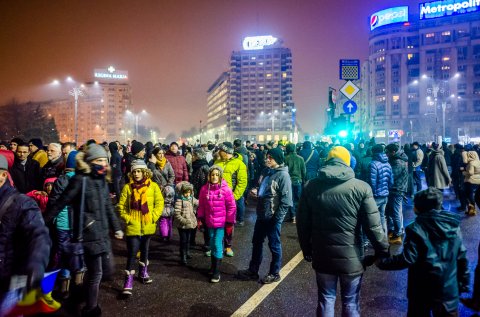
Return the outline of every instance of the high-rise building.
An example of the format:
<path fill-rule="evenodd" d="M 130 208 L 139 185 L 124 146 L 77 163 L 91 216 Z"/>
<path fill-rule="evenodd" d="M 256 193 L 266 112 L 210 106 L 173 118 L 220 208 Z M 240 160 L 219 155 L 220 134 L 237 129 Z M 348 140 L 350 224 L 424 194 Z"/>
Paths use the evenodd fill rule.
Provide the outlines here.
<path fill-rule="evenodd" d="M 292 96 L 292 55 L 290 49 L 282 47 L 278 40 L 270 36 L 248 38 L 244 39 L 244 50 L 233 52 L 230 58 L 230 68 L 219 77 L 207 91 L 207 105 L 208 117 L 205 135 L 209 138 L 213 137 L 220 141 L 227 139 L 231 140 L 237 138 L 262 142 L 273 140 L 292 140 L 295 129 L 295 107 Z"/>
<path fill-rule="evenodd" d="M 126 138 L 133 137 L 135 118 L 127 115 L 126 110 L 130 109 L 132 105 L 132 90 L 130 86 L 126 81 L 129 76 L 123 71 L 116 71 L 112 66 L 107 70 L 103 70 L 99 69 L 95 70 L 95 78 L 100 81 L 86 83 L 81 86 L 82 94 L 78 100 L 77 112 L 78 132 L 78 142 L 81 144 L 88 140 L 93 138 L 97 141 L 109 141 L 118 140 L 125 143 Z M 72 141 L 76 138 L 74 129 L 75 123 L 75 111 L 74 97 L 66 99 L 55 100 L 45 104 L 44 108 L 48 115 L 54 118 L 56 126 L 61 142 Z"/>
<path fill-rule="evenodd" d="M 467 142 L 473 137 L 480 137 L 480 0 L 450 0 L 421 3 L 418 14 L 409 14 L 406 6 L 387 9 L 371 15 L 371 34 L 369 42 L 370 49 L 368 71 L 369 78 L 368 105 L 370 103 L 371 133 L 381 141 L 391 141 L 402 137 L 404 141 L 418 140 L 422 142 L 433 141 L 439 135 L 453 142 Z"/>

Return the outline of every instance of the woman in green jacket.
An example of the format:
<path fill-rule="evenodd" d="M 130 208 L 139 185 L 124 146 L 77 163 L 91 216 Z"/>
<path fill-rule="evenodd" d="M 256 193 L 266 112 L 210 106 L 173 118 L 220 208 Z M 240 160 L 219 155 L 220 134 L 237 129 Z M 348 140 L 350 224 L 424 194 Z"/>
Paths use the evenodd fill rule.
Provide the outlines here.
<path fill-rule="evenodd" d="M 147 167 L 143 160 L 136 160 L 132 162 L 131 172 L 129 176 L 130 182 L 124 186 L 117 208 L 121 218 L 125 221 L 126 225 L 127 254 L 128 254 L 126 269 L 126 274 L 123 292 L 126 295 L 131 295 L 133 287 L 133 277 L 135 273 L 133 268 L 136 255 L 140 250 L 140 256 L 138 277 L 145 285 L 153 282 L 147 271 L 148 263 L 148 254 L 149 244 L 151 237 L 156 231 L 156 224 L 162 213 L 164 205 L 164 200 L 159 187 L 156 183 L 151 180 L 152 173 Z"/>

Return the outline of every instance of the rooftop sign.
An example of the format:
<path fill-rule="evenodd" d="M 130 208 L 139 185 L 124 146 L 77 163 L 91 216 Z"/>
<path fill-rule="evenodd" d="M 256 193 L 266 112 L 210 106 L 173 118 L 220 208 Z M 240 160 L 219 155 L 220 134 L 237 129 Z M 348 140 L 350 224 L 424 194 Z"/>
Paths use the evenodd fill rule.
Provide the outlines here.
<path fill-rule="evenodd" d="M 420 3 L 420 19 L 427 19 L 436 18 L 467 13 L 478 11 L 480 11 L 480 0 L 446 0 L 444 1 L 437 1 L 425 3 Z"/>
<path fill-rule="evenodd" d="M 128 78 L 128 71 L 121 71 L 117 70 L 112 66 L 110 66 L 106 69 L 95 69 L 94 72 L 94 76 L 95 78 L 104 79 L 125 80 L 129 79 Z"/>
<path fill-rule="evenodd" d="M 370 18 L 370 25 L 371 31 L 379 27 L 390 24 L 404 22 L 408 22 L 408 6 L 398 6 L 400 7 L 395 7 L 376 12 Z"/>
<path fill-rule="evenodd" d="M 243 46 L 244 50 L 260 50 L 264 48 L 265 46 L 269 46 L 272 45 L 277 42 L 277 38 L 274 37 L 270 35 L 269 36 L 265 36 L 247 37 L 243 40 Z"/>

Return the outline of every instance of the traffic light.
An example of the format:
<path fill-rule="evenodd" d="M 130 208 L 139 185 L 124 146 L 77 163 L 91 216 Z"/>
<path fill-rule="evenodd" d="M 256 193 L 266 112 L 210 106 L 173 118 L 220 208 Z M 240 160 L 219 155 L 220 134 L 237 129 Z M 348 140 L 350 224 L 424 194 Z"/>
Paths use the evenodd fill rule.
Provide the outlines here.
<path fill-rule="evenodd" d="M 346 138 L 348 135 L 348 131 L 346 130 L 341 130 L 338 132 L 338 136 L 342 138 Z"/>

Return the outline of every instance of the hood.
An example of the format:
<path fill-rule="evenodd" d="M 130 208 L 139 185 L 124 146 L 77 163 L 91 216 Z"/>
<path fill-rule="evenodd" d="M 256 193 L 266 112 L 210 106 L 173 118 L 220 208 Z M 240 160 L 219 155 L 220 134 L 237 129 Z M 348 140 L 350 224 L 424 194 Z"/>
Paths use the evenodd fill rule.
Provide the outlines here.
<path fill-rule="evenodd" d="M 47 178 L 44 182 L 44 186 L 49 183 L 54 183 L 57 179 L 57 177 L 50 177 L 52 178 Z"/>
<path fill-rule="evenodd" d="M 388 158 L 386 154 L 384 153 L 377 153 L 373 155 L 373 160 L 375 160 L 379 161 L 383 163 L 387 163 L 388 162 Z"/>
<path fill-rule="evenodd" d="M 181 196 L 182 192 L 187 191 L 185 190 L 190 190 L 193 196 L 194 191 L 193 189 L 193 185 L 190 183 L 186 181 L 182 181 L 178 183 L 175 188 L 175 191 L 178 196 Z"/>
<path fill-rule="evenodd" d="M 355 177 L 354 171 L 350 167 L 346 165 L 340 159 L 334 158 L 329 160 L 326 165 L 319 170 L 319 176 L 318 178 L 330 184 L 341 183 L 345 182 Z"/>
<path fill-rule="evenodd" d="M 108 146 L 110 151 L 112 154 L 118 152 L 118 146 L 116 142 L 110 142 Z"/>
<path fill-rule="evenodd" d="M 468 151 L 467 154 L 467 161 L 469 162 L 474 161 L 478 161 L 479 159 L 478 153 L 475 151 Z"/>
<path fill-rule="evenodd" d="M 439 155 L 444 156 L 444 151 L 441 149 L 436 149 L 438 150 L 431 149 L 431 151 L 430 155 L 434 156 Z"/>
<path fill-rule="evenodd" d="M 457 215 L 441 210 L 437 210 L 433 209 L 433 210 L 426 212 L 421 213 L 417 215 L 416 222 L 420 224 L 429 234 L 429 236 L 433 237 L 436 239 L 441 239 L 441 240 L 454 238 L 457 234 L 458 228 L 460 223 L 460 219 Z"/>
<path fill-rule="evenodd" d="M 402 160 L 406 162 L 408 162 L 408 156 L 402 151 L 400 151 L 396 153 L 392 158 L 392 160 Z"/>

